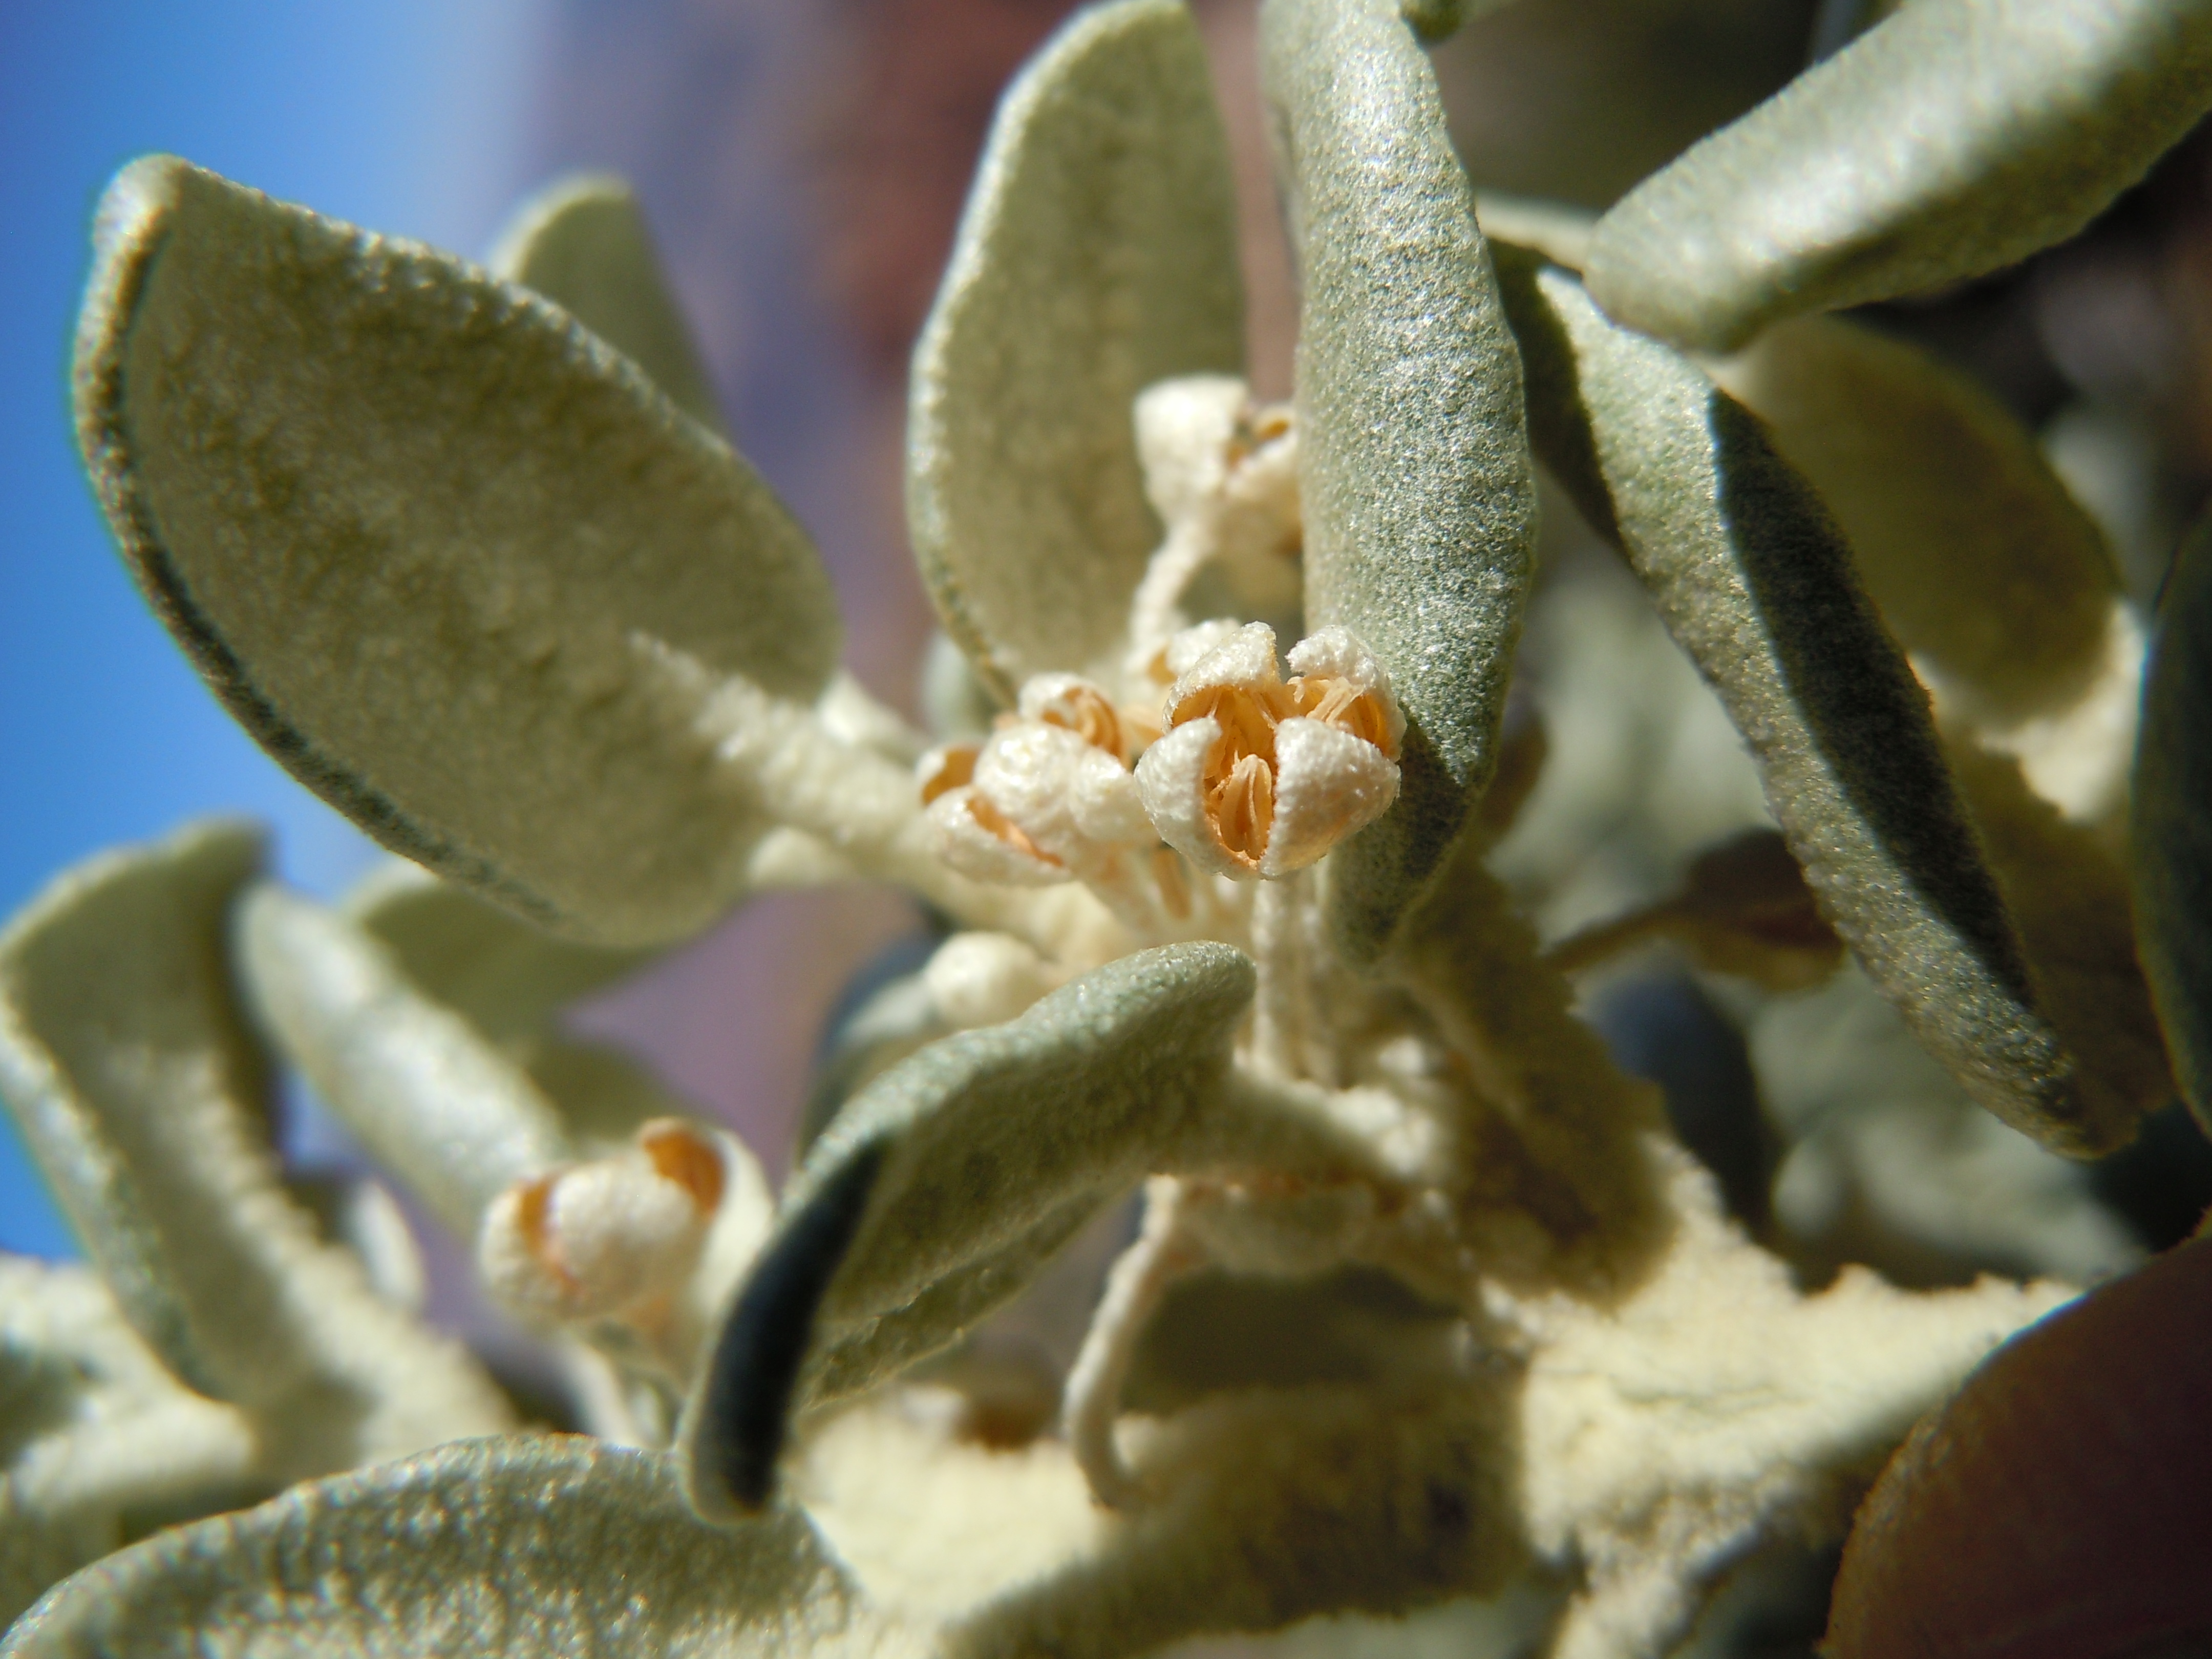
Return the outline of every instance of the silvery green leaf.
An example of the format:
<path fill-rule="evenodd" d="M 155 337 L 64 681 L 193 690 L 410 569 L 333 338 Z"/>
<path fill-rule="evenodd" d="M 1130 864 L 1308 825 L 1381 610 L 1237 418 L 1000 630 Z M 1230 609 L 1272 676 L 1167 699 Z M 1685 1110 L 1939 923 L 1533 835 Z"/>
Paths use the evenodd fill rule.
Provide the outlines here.
<path fill-rule="evenodd" d="M 2039 1003 L 2081 1071 L 2084 1089 L 2109 1098 L 2130 1119 L 2168 1104 L 2175 1093 L 2170 1062 L 2139 959 L 2126 872 L 2093 829 L 2066 821 L 2056 807 L 2033 791 L 2013 757 L 1979 749 L 1968 739 L 1947 745 L 1953 775 L 2025 947 Z"/>
<path fill-rule="evenodd" d="M 1633 190 L 1600 221 L 1587 268 L 1591 295 L 1620 323 L 1696 349 L 1732 350 L 1782 317 L 1911 294 L 1990 271 L 2073 234 L 2174 145 L 2212 103 L 2212 6 L 2201 0 L 1915 0 Z"/>
<path fill-rule="evenodd" d="M 326 1103 L 384 1167 L 398 1176 L 435 1216 L 464 1239 L 473 1239 L 484 1206 L 507 1186 L 574 1156 L 558 1115 L 520 1066 L 459 1015 L 422 994 L 375 940 L 338 914 L 265 882 L 243 896 L 234 927 L 241 982 L 255 1018 Z"/>
<path fill-rule="evenodd" d="M 366 234 L 162 156 L 126 167 L 105 196 L 74 369 L 79 437 L 112 526 L 149 597 L 232 712 L 291 770 L 389 847 L 543 922 L 611 943 L 659 942 L 698 929 L 738 890 L 760 814 L 713 766 L 709 745 L 643 659 L 667 648 L 782 696 L 811 701 L 835 669 L 839 635 L 828 580 L 804 534 L 746 465 L 559 307 L 422 246 Z"/>
<path fill-rule="evenodd" d="M 134 1327 L 177 1375 L 201 1392 L 238 1406 L 255 1424 L 263 1468 L 276 1475 L 313 1474 L 507 1425 L 505 1401 L 461 1348 L 434 1335 L 375 1294 L 356 1258 L 318 1237 L 313 1218 L 286 1195 L 263 1115 L 265 1066 L 234 1000 L 225 951 L 229 910 L 262 860 L 258 833 L 221 823 L 191 829 L 153 848 L 104 855 L 61 877 L 0 935 L 0 1087 L 79 1237 Z"/>
<path fill-rule="evenodd" d="M 1021 1287 L 1081 1224 L 1202 1129 L 1200 1119 L 1226 1078 L 1231 1037 L 1253 996 L 1253 966 L 1232 947 L 1210 942 L 1168 946 L 1121 958 L 1052 994 L 1013 1022 L 953 1036 L 925 1048 L 860 1092 L 814 1144 L 787 1193 L 783 1215 L 732 1310 L 687 1417 L 688 1484 L 701 1512 L 719 1518 L 750 1512 L 768 1498 L 789 1413 L 853 1393 L 946 1346 Z"/>
<path fill-rule="evenodd" d="M 705 1527 L 687 1511 L 665 1455 L 605 1446 L 581 1436 L 501 1437 L 453 1445 L 410 1460 L 305 1485 L 246 1513 L 164 1532 L 94 1565 L 58 1586 L 0 1647 L 6 1659 L 69 1659 L 121 1653 L 140 1659 L 228 1653 L 574 1655 L 885 1656 L 902 1650 L 896 1632 L 867 1612 L 801 1515 L 781 1510 L 733 1533 Z"/>
<path fill-rule="evenodd" d="M 1917 1035 L 1982 1104 L 2055 1150 L 2086 1156 L 2124 1141 L 2134 1123 L 2129 1106 L 2089 1090 L 2035 998 L 2019 938 L 1958 801 L 1920 690 L 1853 577 L 1850 551 L 1808 485 L 1778 455 L 1759 422 L 1673 349 L 1610 324 L 1571 276 L 1516 251 L 1499 264 L 1528 373 L 1532 430 L 1540 451 L 1595 527 L 1624 550 L 1674 635 L 1717 692 L 1759 763 L 1769 805 L 1830 921 Z"/>
<path fill-rule="evenodd" d="M 464 1017 L 495 1042 L 525 1040 L 541 1032 L 565 1005 L 626 976 L 653 957 L 649 951 L 586 945 L 556 936 L 413 865 L 394 860 L 347 895 L 343 914 L 389 951 L 394 967 L 422 992 Z"/>
<path fill-rule="evenodd" d="M 1976 718 L 2002 727 L 2069 706 L 2104 664 L 2108 615 L 2119 593 L 2118 577 L 2102 534 L 2053 473 L 2031 433 L 1986 391 L 1910 345 L 1840 319 L 1807 318 L 1771 330 L 1717 373 L 1720 384 L 1767 422 L 1777 448 L 1822 495 L 1850 544 L 1859 579 L 1902 647 L 1923 660 Z"/>
<path fill-rule="evenodd" d="M 1388 668 L 1407 722 L 1397 805 L 1331 860 L 1330 901 L 1340 943 L 1356 960 L 1378 956 L 1407 902 L 1435 872 L 1489 776 L 1534 553 L 1535 490 L 1523 421 L 1520 364 L 1428 62 L 1389 0 L 1269 0 L 1262 13 L 1263 69 L 1303 289 L 1297 384 L 1307 623 L 1346 627 Z"/>
<path fill-rule="evenodd" d="M 1006 704 L 1024 678 L 1044 670 L 1117 671 L 1128 604 L 1162 532 L 1146 501 L 1133 438 L 1133 403 L 1139 390 L 1170 376 L 1240 370 L 1243 351 L 1242 291 L 1229 159 L 1199 31 L 1182 0 L 1116 0 L 1078 12 L 1005 92 L 935 305 L 918 345 L 912 381 L 907 495 L 912 544 L 946 629 Z"/>
<path fill-rule="evenodd" d="M 2172 1060 L 2175 1077 L 2200 1126 L 2212 1135 L 2212 931 L 2205 925 L 2212 909 L 2212 518 L 2199 521 L 2185 538 L 2166 580 L 2146 679 L 2135 765 L 2130 827 L 2136 945 Z"/>
<path fill-rule="evenodd" d="M 137 1338 L 95 1273 L 77 1264 L 52 1264 L 0 1255 L 0 1629 L 17 1616 L 53 1583 L 125 1541 L 125 1524 L 197 1516 L 251 1498 L 256 1437 L 241 1413 L 185 1390 Z"/>
<path fill-rule="evenodd" d="M 514 212 L 487 263 L 494 274 L 532 289 L 561 306 L 603 340 L 629 357 L 675 404 L 709 429 L 721 431 L 724 424 L 697 348 L 666 278 L 634 191 L 626 181 L 611 174 L 582 174 L 562 179 L 544 188 Z"/>

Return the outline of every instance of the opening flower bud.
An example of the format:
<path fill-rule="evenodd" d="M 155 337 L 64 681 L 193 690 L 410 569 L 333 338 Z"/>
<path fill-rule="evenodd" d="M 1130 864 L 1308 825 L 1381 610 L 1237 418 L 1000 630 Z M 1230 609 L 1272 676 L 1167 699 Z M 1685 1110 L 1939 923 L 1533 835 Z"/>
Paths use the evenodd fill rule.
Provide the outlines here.
<path fill-rule="evenodd" d="M 498 1299 L 520 1316 L 538 1322 L 629 1316 L 650 1322 L 683 1289 L 697 1263 L 726 1181 L 719 1150 L 703 1134 L 674 1119 L 658 1119 L 641 1127 L 632 1147 L 613 1156 L 554 1170 L 515 1182 L 488 1207 L 478 1237 L 478 1263 L 485 1282 Z"/>
<path fill-rule="evenodd" d="M 1383 668 L 1340 628 L 1321 630 L 1290 653 L 1296 677 L 1286 684 L 1279 678 L 1273 630 L 1253 623 L 1219 640 L 1170 686 L 1164 703 L 1165 735 L 1148 750 L 1136 769 L 1143 803 L 1161 837 L 1206 870 L 1240 878 L 1273 878 L 1310 866 L 1385 811 L 1396 797 L 1403 720 Z"/>

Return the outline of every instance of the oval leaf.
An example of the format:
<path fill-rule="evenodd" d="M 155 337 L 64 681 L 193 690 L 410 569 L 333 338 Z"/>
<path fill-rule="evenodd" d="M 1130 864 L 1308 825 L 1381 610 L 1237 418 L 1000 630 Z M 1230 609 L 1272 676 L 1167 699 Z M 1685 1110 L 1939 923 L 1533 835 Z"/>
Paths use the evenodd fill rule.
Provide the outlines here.
<path fill-rule="evenodd" d="M 139 1659 L 240 1651 L 502 1655 L 507 1659 L 606 1653 L 753 1656 L 880 1655 L 896 1650 L 881 1621 L 869 1614 L 801 1515 L 782 1510 L 735 1533 L 705 1527 L 687 1511 L 665 1455 L 609 1447 L 581 1436 L 486 1439 L 299 1487 L 248 1512 L 163 1532 L 64 1581 L 0 1646 L 3 1659 L 70 1659 L 96 1653 L 127 1653 Z"/>
<path fill-rule="evenodd" d="M 1048 995 L 1017 1020 L 935 1042 L 860 1091 L 813 1146 L 787 1194 L 785 1213 L 731 1312 L 687 1422 L 690 1488 L 702 1513 L 717 1518 L 750 1512 L 767 1498 L 789 1412 L 858 1391 L 955 1340 L 987 1310 L 1012 1297 L 1098 1207 L 1124 1193 L 1188 1135 L 1227 1073 L 1231 1039 L 1254 994 L 1253 965 L 1229 945 L 1198 942 L 1125 957 Z"/>
<path fill-rule="evenodd" d="M 1920 690 L 1853 577 L 1850 553 L 1808 485 L 1778 455 L 1759 422 L 1671 349 L 1611 325 L 1570 275 L 1517 251 L 1499 259 L 1507 300 L 1528 367 L 1532 431 L 1542 456 L 1597 529 L 1623 550 L 1673 634 L 1712 684 L 1759 763 L 1768 801 L 1826 917 L 1915 1032 L 1984 1106 L 2057 1152 L 2089 1156 L 2124 1141 L 2136 1120 L 2133 1104 L 2088 1085 L 2036 1001 L 2021 942 L 1960 806 Z"/>
<path fill-rule="evenodd" d="M 2212 914 L 2212 517 L 2200 521 L 2185 543 L 2166 581 L 2147 675 L 2133 784 L 2130 823 L 2134 909 L 2138 949 L 2171 1052 L 2176 1079 L 2200 1126 L 2212 1135 L 2212 931 L 2205 924 Z"/>
<path fill-rule="evenodd" d="M 677 406 L 706 427 L 720 432 L 724 423 L 694 339 L 668 283 L 635 194 L 627 181 L 611 174 L 584 174 L 557 180 L 526 202 L 513 216 L 487 264 L 494 273 L 552 299 L 609 344 L 628 356 Z"/>
<path fill-rule="evenodd" d="M 396 860 L 358 885 L 342 906 L 344 915 L 389 951 L 393 965 L 425 994 L 465 1018 L 494 1042 L 505 1042 L 536 1037 L 568 1003 L 625 977 L 653 958 L 650 951 L 588 945 L 556 936 L 412 865 Z"/>
<path fill-rule="evenodd" d="M 1732 350 L 1779 318 L 1905 295 L 1993 270 L 2071 235 L 2142 174 L 2212 106 L 2212 5 L 2193 0 L 1933 0 L 1905 6 L 1630 192 L 1600 221 L 1586 265 L 1591 295 L 1620 322 L 1693 349 Z"/>
<path fill-rule="evenodd" d="M 262 884 L 241 901 L 234 928 L 242 981 L 256 1017 L 326 1103 L 384 1167 L 397 1174 L 441 1221 L 464 1240 L 473 1240 L 484 1207 L 504 1188 L 573 1155 L 557 1115 L 522 1069 L 459 1015 L 435 1003 L 407 980 L 386 951 L 343 918 L 271 884 Z"/>
<path fill-rule="evenodd" d="M 390 848 L 548 924 L 616 944 L 666 940 L 702 927 L 738 886 L 758 812 L 714 773 L 709 746 L 643 660 L 665 648 L 785 696 L 811 700 L 834 671 L 839 637 L 829 582 L 804 534 L 750 468 L 563 311 L 432 249 L 365 234 L 165 157 L 127 167 L 103 200 L 94 276 L 80 322 L 74 380 L 80 440 L 110 521 L 146 593 L 230 710 L 287 768 Z"/>
<path fill-rule="evenodd" d="M 1243 325 L 1233 182 L 1201 40 L 1182 0 L 1119 0 L 1079 12 L 1007 88 L 999 109 L 945 277 L 915 353 L 906 485 L 910 533 L 922 573 L 948 631 L 1005 703 L 1029 675 L 1051 669 L 1117 674 L 1128 605 L 1162 533 L 1145 497 L 1133 430 L 1133 400 L 1144 387 L 1172 376 L 1242 369 Z"/>
<path fill-rule="evenodd" d="M 266 1068 L 234 999 L 225 954 L 228 913 L 261 860 L 260 836 L 234 825 L 195 828 L 153 849 L 102 857 L 61 878 L 0 936 L 0 1087 L 84 1246 L 138 1334 L 193 1388 L 245 1409 L 263 1437 L 264 1466 L 279 1474 L 313 1474 L 508 1425 L 504 1400 L 463 1349 L 433 1335 L 375 1294 L 356 1256 L 318 1238 L 313 1219 L 286 1194 L 266 1128 Z"/>
<path fill-rule="evenodd" d="M 1718 372 L 1719 383 L 1768 423 L 1777 449 L 1820 491 L 1849 542 L 1859 578 L 1901 647 L 1925 661 L 1977 722 L 2002 727 L 2064 709 L 2085 690 L 2105 661 L 2109 614 L 2120 588 L 2103 535 L 2051 471 L 2031 433 L 1981 387 L 1913 347 L 1839 319 L 1806 319 L 1772 330 Z"/>
<path fill-rule="evenodd" d="M 1388 667 L 1407 721 L 1398 804 L 1332 859 L 1330 898 L 1340 944 L 1358 961 L 1376 958 L 1407 902 L 1436 872 L 1472 803 L 1488 783 L 1534 553 L 1535 493 L 1522 414 L 1521 367 L 1427 59 L 1389 0 L 1269 0 L 1262 18 L 1263 64 L 1303 286 L 1297 385 L 1308 626 L 1346 627 Z"/>

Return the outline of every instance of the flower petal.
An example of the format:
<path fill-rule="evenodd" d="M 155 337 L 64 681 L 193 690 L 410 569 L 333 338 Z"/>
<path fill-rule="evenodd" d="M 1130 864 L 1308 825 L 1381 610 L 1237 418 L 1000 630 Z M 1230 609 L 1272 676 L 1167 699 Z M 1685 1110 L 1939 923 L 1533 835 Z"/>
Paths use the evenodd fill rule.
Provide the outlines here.
<path fill-rule="evenodd" d="M 1904 7 L 1635 189 L 1598 222 L 1587 264 L 1591 295 L 1620 323 L 1696 349 L 1733 349 L 1783 316 L 1887 299 L 1989 272 L 2073 234 L 2178 142 L 2212 102 L 2212 8 L 2191 0 L 1940 0 Z"/>
<path fill-rule="evenodd" d="M 1489 777 L 1534 554 L 1535 492 L 1523 421 L 1520 364 L 1426 58 L 1389 0 L 1268 0 L 1262 16 L 1263 64 L 1304 284 L 1297 388 L 1308 624 L 1343 627 L 1370 647 L 1389 672 L 1408 724 L 1399 805 L 1333 860 L 1330 898 L 1339 943 L 1358 961 L 1378 957 L 1407 904 L 1436 870 Z"/>
<path fill-rule="evenodd" d="M 1670 348 L 1611 325 L 1570 275 L 1517 251 L 1498 263 L 1528 369 L 1532 428 L 1545 457 L 1594 526 L 1623 550 L 1674 635 L 1714 687 L 1757 758 L 1769 804 L 1830 921 L 1921 1039 L 1985 1108 L 2054 1149 L 2082 1157 L 2118 1146 L 2133 1131 L 2135 1108 L 2086 1079 L 2037 1002 L 2019 936 L 1966 819 L 1918 688 L 1853 576 L 1850 551 L 1807 483 L 1776 453 L 1757 421 Z"/>
<path fill-rule="evenodd" d="M 810 701 L 831 676 L 839 647 L 833 595 L 807 538 L 749 467 L 559 308 L 431 249 L 367 235 L 165 157 L 126 168 L 106 196 L 74 370 L 80 440 L 113 529 L 149 597 L 235 716 L 292 771 L 389 847 L 542 921 L 611 943 L 662 942 L 702 927 L 738 888 L 760 812 L 713 767 L 708 743 L 645 659 L 671 649 L 785 696 Z"/>
<path fill-rule="evenodd" d="M 1058 668 L 1107 676 L 1117 670 L 1127 607 L 1160 534 L 1146 500 L 1132 428 L 1133 402 L 1143 388 L 1176 375 L 1240 369 L 1243 352 L 1242 287 L 1230 162 L 1200 34 L 1182 0 L 1119 0 L 1079 12 L 1005 93 L 942 287 L 915 353 L 908 462 L 908 517 L 918 561 L 948 631 L 1007 705 L 1028 675 Z"/>
<path fill-rule="evenodd" d="M 1400 770 L 1376 744 L 1312 719 L 1291 718 L 1276 727 L 1277 756 L 1272 829 L 1260 868 L 1262 878 L 1273 878 L 1311 865 L 1348 836 L 1379 818 L 1397 798 Z"/>
<path fill-rule="evenodd" d="M 1166 947 L 1122 958 L 1050 994 L 1017 1020 L 934 1042 L 857 1095 L 814 1145 L 787 1195 L 785 1215 L 732 1311 L 687 1422 L 690 1492 L 703 1513 L 719 1518 L 750 1512 L 769 1495 L 789 1411 L 856 1392 L 953 1341 L 984 1312 L 1014 1294 L 1084 1221 L 1151 1170 L 1177 1139 L 1191 1135 L 1227 1071 L 1230 1038 L 1253 995 L 1253 967 L 1230 946 L 1205 943 Z"/>
<path fill-rule="evenodd" d="M 357 1257 L 319 1238 L 313 1218 L 284 1193 L 265 1118 L 266 1066 L 234 999 L 225 954 L 227 915 L 261 858 L 260 836 L 232 824 L 191 829 L 155 848 L 104 856 L 64 876 L 0 935 L 0 1086 L 85 1247 L 138 1333 L 191 1387 L 242 1408 L 263 1437 L 263 1468 L 278 1477 L 313 1474 L 508 1425 L 506 1402 L 470 1357 L 376 1295 Z"/>
<path fill-rule="evenodd" d="M 613 174 L 597 173 L 570 176 L 546 186 L 514 211 L 486 264 L 494 274 L 535 290 L 562 307 L 604 341 L 629 356 L 678 408 L 713 431 L 723 432 L 724 422 L 694 338 L 667 281 L 635 194 L 628 182 Z"/>
<path fill-rule="evenodd" d="M 706 1528 L 686 1511 L 667 1457 L 566 1436 L 483 1439 L 301 1487 L 248 1512 L 161 1533 L 66 1580 L 0 1646 L 4 1659 L 55 1659 L 94 1652 L 185 1656 L 236 1650 L 569 1655 L 608 1652 L 784 1656 L 891 1655 L 903 1650 L 894 1632 L 865 1609 L 802 1516 L 781 1510 L 734 1533 Z"/>

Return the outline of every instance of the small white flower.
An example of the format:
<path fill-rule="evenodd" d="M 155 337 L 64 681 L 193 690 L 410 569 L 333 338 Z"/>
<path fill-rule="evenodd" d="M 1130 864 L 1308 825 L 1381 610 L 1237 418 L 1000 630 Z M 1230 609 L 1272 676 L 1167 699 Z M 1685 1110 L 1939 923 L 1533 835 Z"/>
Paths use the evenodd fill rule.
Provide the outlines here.
<path fill-rule="evenodd" d="M 675 1119 L 656 1119 L 641 1127 L 632 1146 L 611 1157 L 557 1168 L 514 1183 L 488 1206 L 478 1240 L 477 1261 L 486 1284 L 504 1305 L 538 1322 L 615 1317 L 645 1325 L 659 1324 L 692 1274 L 721 1201 L 726 1172 L 711 1140 Z"/>
<path fill-rule="evenodd" d="M 1340 629 L 1323 629 L 1290 653 L 1297 676 L 1286 684 L 1279 678 L 1273 630 L 1254 623 L 1236 630 L 1194 662 L 1169 690 L 1164 708 L 1167 732 L 1140 760 L 1136 773 L 1145 806 L 1162 837 L 1204 870 L 1242 878 L 1273 878 L 1305 867 L 1381 815 L 1395 800 L 1403 722 L 1384 671 L 1357 641 Z"/>

